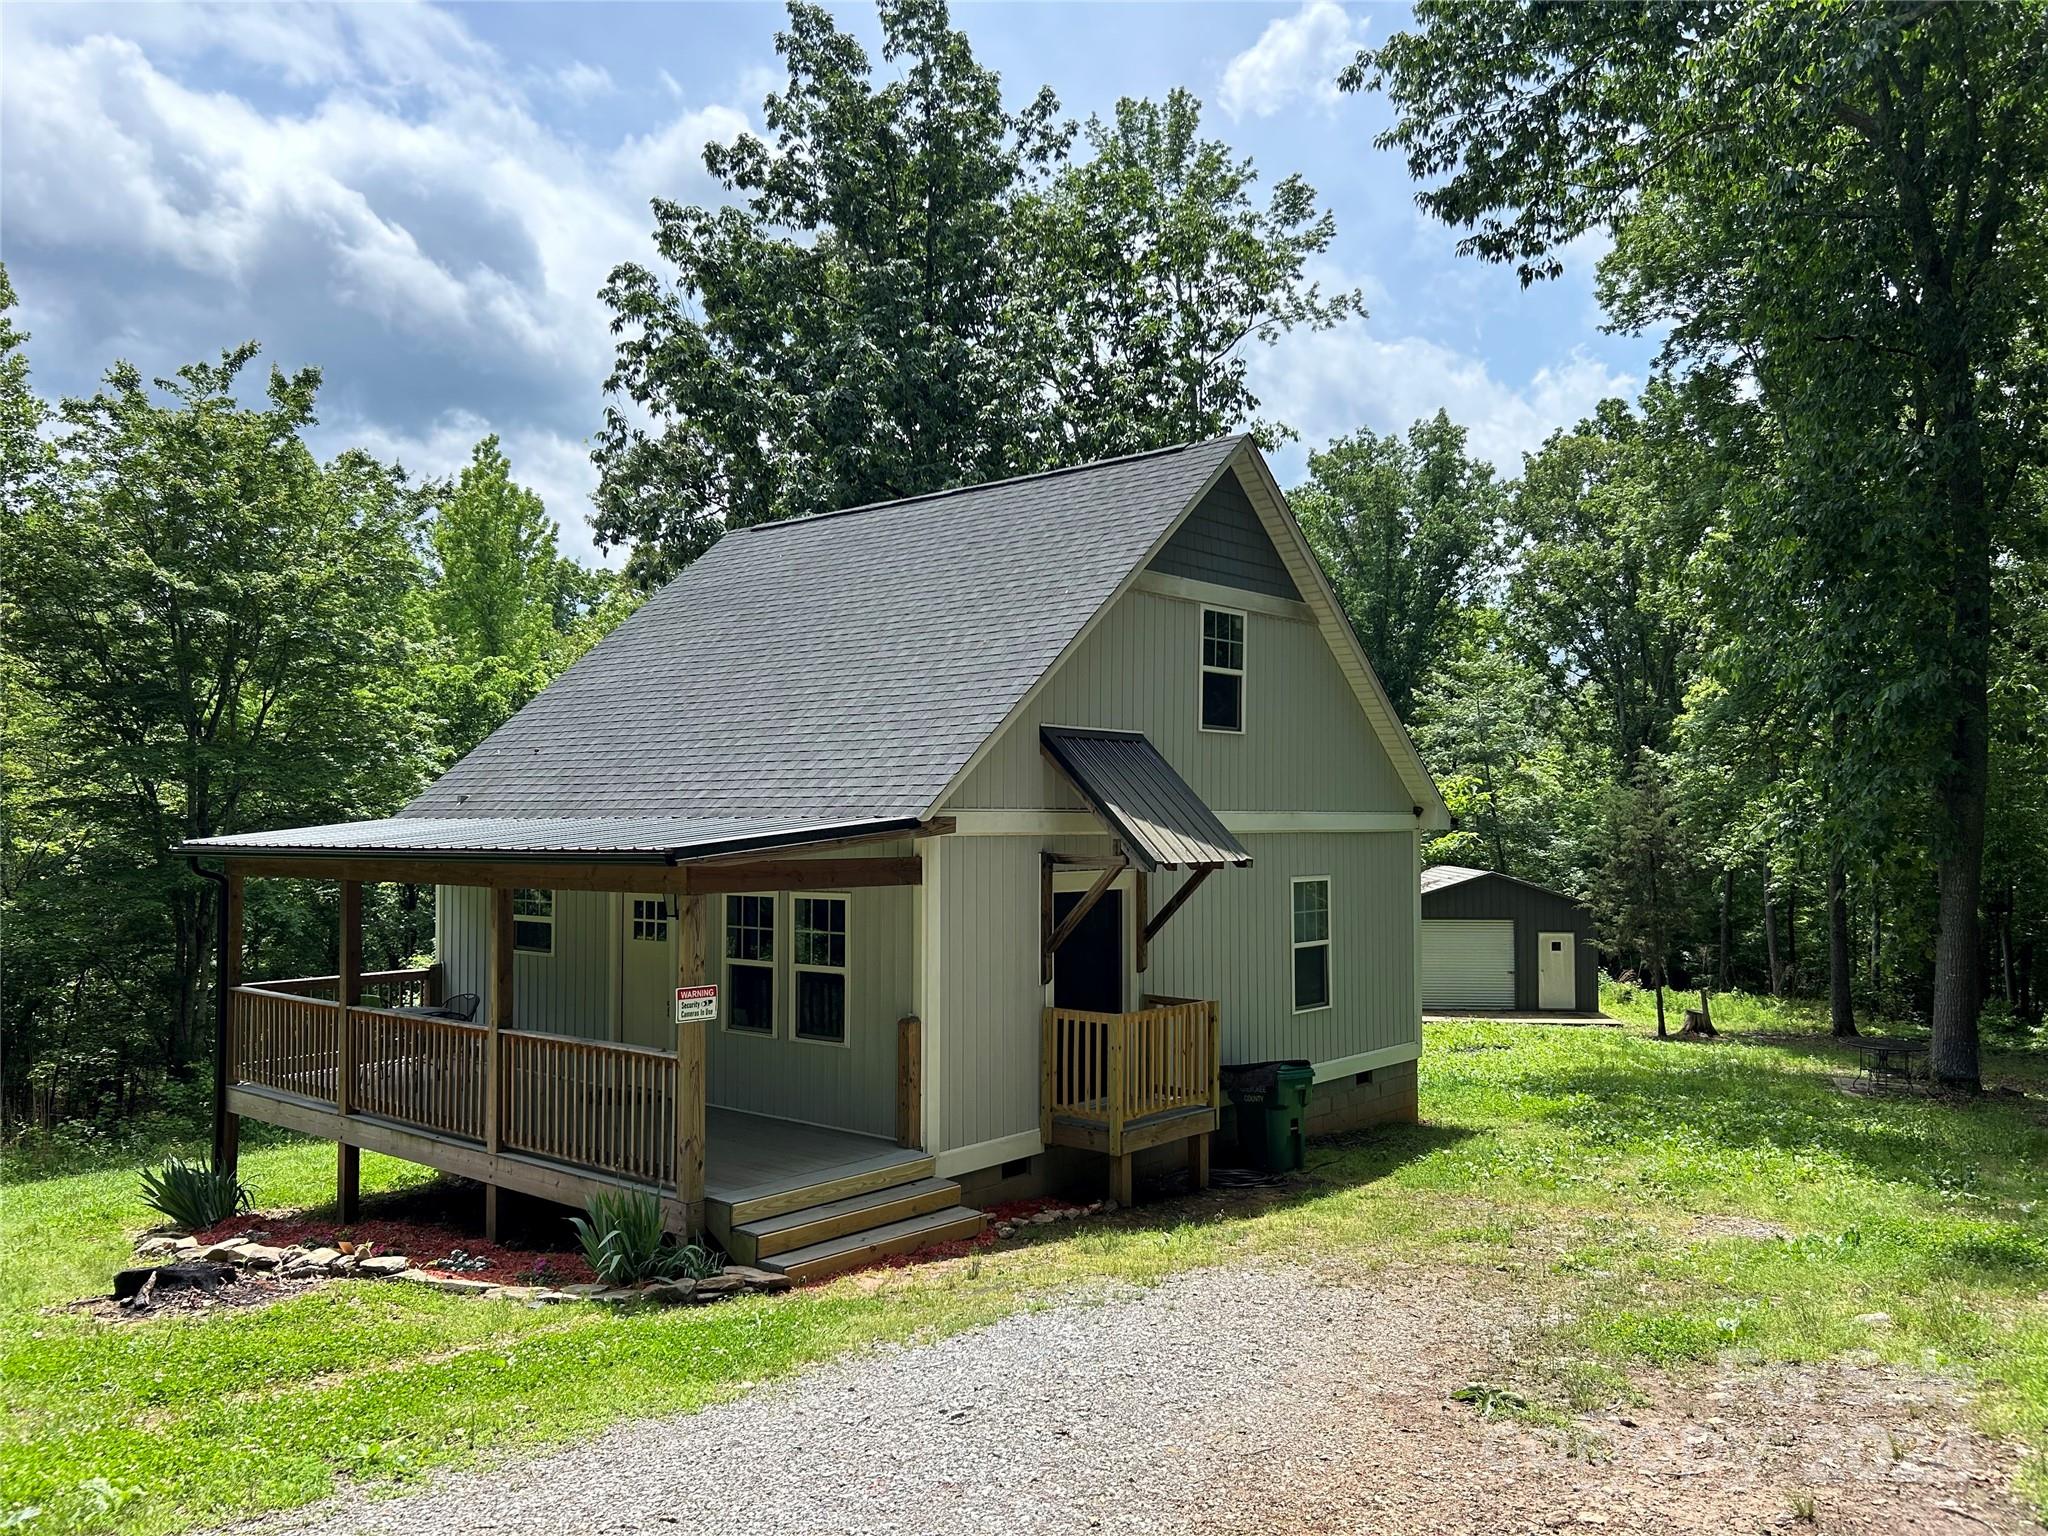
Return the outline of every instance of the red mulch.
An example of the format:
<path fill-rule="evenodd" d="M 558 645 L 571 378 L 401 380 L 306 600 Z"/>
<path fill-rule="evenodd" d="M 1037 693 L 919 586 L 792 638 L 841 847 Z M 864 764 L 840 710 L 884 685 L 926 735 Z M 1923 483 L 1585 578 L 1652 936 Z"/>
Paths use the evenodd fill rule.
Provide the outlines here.
<path fill-rule="evenodd" d="M 438 1268 L 459 1249 L 472 1260 L 484 1259 L 484 1267 L 453 1270 L 464 1277 L 504 1284 L 571 1284 L 595 1282 L 596 1276 L 580 1254 L 489 1243 L 456 1227 L 422 1221 L 366 1219 L 342 1227 L 331 1218 L 250 1213 L 233 1217 L 195 1236 L 203 1243 L 259 1234 L 259 1240 L 273 1246 L 372 1246 L 377 1254 L 407 1256 L 417 1268 Z"/>

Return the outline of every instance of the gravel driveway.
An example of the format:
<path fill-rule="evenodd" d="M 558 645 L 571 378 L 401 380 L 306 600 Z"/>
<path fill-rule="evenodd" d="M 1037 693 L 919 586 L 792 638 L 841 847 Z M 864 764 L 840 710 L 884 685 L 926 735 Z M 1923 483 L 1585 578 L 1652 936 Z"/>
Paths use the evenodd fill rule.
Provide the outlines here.
<path fill-rule="evenodd" d="M 568 1451 L 438 1481 L 396 1499 L 355 1496 L 258 1524 L 261 1531 L 531 1533 L 618 1532 L 983 1533 L 1342 1531 L 1452 1532 L 1814 1530 L 1873 1533 L 2039 1530 L 2005 1492 L 2010 1458 L 1955 1423 L 1962 1408 L 1942 1384 L 1882 1371 L 1749 1372 L 1672 1387 L 1659 1380 L 1627 1415 L 1585 1420 L 1571 1438 L 1486 1420 L 1448 1395 L 1472 1379 L 1498 1381 L 1526 1320 L 1461 1277 L 1401 1270 L 1348 1279 L 1299 1269 L 1247 1268 L 1190 1273 L 1152 1290 L 1054 1306 L 935 1344 L 861 1354 L 691 1417 L 632 1423 Z"/>

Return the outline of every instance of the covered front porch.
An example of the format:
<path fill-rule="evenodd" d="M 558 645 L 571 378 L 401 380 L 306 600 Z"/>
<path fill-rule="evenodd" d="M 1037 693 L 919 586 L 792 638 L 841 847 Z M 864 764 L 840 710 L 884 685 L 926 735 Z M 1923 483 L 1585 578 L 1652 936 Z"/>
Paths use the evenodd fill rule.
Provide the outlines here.
<path fill-rule="evenodd" d="M 921 1025 L 907 1014 L 894 1024 L 896 1138 L 708 1104 L 705 1036 L 718 1027 L 716 1008 L 676 1009 L 663 1046 L 524 1027 L 516 983 L 517 893 L 535 890 L 658 894 L 676 991 L 716 986 L 711 931 L 726 895 L 917 886 L 922 868 L 909 837 L 945 830 L 930 824 L 817 836 L 776 856 L 713 852 L 702 858 L 537 858 L 523 850 L 474 850 L 461 859 L 361 852 L 329 857 L 302 850 L 230 858 L 216 878 L 223 886 L 221 1047 L 217 1064 L 217 1161 L 234 1165 L 240 1118 L 249 1116 L 337 1143 L 337 1199 L 345 1220 L 355 1216 L 362 1148 L 420 1162 L 485 1184 L 487 1231 L 495 1232 L 501 1189 L 577 1206 L 605 1189 L 639 1189 L 661 1201 L 675 1231 L 725 1240 L 750 1216 L 773 1215 L 927 1179 L 934 1165 L 922 1149 Z M 448 1006 L 444 966 L 372 972 L 363 968 L 363 887 L 378 882 L 477 887 L 489 910 L 481 993 Z M 337 880 L 340 894 L 339 968 L 331 975 L 244 981 L 240 935 L 246 881 L 263 877 Z"/>

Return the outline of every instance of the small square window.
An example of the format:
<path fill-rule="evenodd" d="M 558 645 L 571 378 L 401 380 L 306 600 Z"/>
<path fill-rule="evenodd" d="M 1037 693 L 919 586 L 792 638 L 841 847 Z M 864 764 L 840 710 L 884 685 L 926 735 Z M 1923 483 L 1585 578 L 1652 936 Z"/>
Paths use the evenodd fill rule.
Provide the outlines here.
<path fill-rule="evenodd" d="M 632 903 L 631 936 L 635 941 L 666 942 L 669 936 L 666 899 L 647 899 L 635 898 Z"/>

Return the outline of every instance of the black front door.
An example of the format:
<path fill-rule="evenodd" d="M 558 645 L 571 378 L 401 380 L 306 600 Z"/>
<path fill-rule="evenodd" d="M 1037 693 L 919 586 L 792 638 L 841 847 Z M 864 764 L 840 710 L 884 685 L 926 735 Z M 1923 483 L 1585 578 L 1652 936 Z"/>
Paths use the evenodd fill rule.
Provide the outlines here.
<path fill-rule="evenodd" d="M 1123 1011 L 1122 925 L 1120 892 L 1106 892 L 1055 953 L 1054 1006 L 1061 1008 L 1112 1014 Z M 1081 893 L 1056 894 L 1054 904 L 1055 924 L 1061 923 L 1081 899 Z"/>

